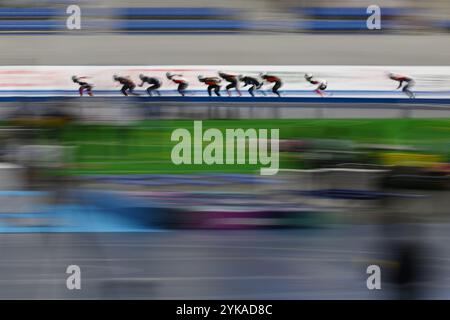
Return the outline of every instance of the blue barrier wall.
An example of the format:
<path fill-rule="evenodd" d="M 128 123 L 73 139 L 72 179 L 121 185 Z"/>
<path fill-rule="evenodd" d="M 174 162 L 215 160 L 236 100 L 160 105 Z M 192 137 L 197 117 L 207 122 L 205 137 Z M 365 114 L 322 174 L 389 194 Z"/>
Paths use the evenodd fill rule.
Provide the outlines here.
<path fill-rule="evenodd" d="M 352 31 L 356 32 L 367 31 L 366 20 L 368 15 L 365 8 L 294 8 L 293 11 L 313 18 L 309 20 L 291 21 L 249 21 L 237 19 L 238 11 L 231 9 L 209 7 L 197 8 L 182 7 L 166 8 L 162 7 L 152 8 L 124 8 L 87 8 L 82 11 L 83 21 L 83 31 L 114 31 L 133 32 L 142 31 L 153 32 L 170 31 L 174 32 L 197 31 L 252 31 L 295 30 L 312 32 L 316 31 L 345 32 Z M 0 32 L 42 32 L 65 31 L 67 14 L 65 8 L 0 8 Z M 382 15 L 389 17 L 401 16 L 411 12 L 406 9 L 397 9 L 387 8 L 382 10 Z M 399 27 L 394 21 L 383 21 L 382 30 L 387 31 Z"/>

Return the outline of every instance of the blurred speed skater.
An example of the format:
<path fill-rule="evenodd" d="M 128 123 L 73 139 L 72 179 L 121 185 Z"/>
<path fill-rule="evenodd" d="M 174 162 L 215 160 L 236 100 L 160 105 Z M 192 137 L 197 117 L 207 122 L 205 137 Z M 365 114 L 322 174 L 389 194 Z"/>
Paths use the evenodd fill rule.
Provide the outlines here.
<path fill-rule="evenodd" d="M 231 95 L 230 89 L 235 88 L 235 89 L 239 96 L 241 96 L 241 93 L 239 89 L 239 83 L 238 76 L 236 75 L 226 73 L 222 71 L 219 71 L 218 74 L 220 77 L 229 83 L 226 87 L 227 92 L 230 97 Z"/>
<path fill-rule="evenodd" d="M 123 77 L 116 75 L 113 76 L 114 81 L 116 81 L 123 85 L 121 89 L 122 94 L 126 96 L 130 95 L 128 94 L 135 95 L 140 95 L 136 93 L 134 93 L 134 90 L 136 86 L 134 82 L 128 77 Z"/>
<path fill-rule="evenodd" d="M 167 79 L 178 85 L 177 90 L 183 97 L 185 94 L 185 92 L 189 84 L 188 83 L 183 77 L 181 74 L 172 74 L 171 72 L 167 72 L 166 75 Z"/>
<path fill-rule="evenodd" d="M 199 81 L 204 83 L 209 86 L 207 88 L 207 89 L 209 96 L 212 96 L 212 92 L 214 89 L 214 91 L 217 96 L 221 96 L 220 93 L 220 87 L 221 79 L 217 77 L 205 77 L 201 75 L 199 75 L 198 78 Z"/>
<path fill-rule="evenodd" d="M 248 91 L 251 96 L 253 97 L 255 96 L 254 91 L 260 89 L 262 85 L 263 84 L 256 79 L 256 78 L 248 76 L 244 76 L 240 75 L 238 79 L 242 82 L 244 83 L 243 87 L 250 85 L 250 87 Z M 262 91 L 260 92 L 264 95 L 267 95 Z"/>
<path fill-rule="evenodd" d="M 415 84 L 415 80 L 410 77 L 402 75 L 392 73 L 388 73 L 388 77 L 393 80 L 399 82 L 397 89 L 400 89 L 404 83 L 407 83 L 403 86 L 402 91 L 410 98 L 415 98 L 415 94 L 411 91 L 411 89 Z"/>
<path fill-rule="evenodd" d="M 153 96 L 152 92 L 154 91 L 158 96 L 160 96 L 160 92 L 158 90 L 161 86 L 162 83 L 161 80 L 155 77 L 150 77 L 143 75 L 145 74 L 140 74 L 139 77 L 142 82 L 140 82 L 142 83 L 138 86 L 141 87 L 146 83 L 148 83 L 150 85 L 146 90 L 149 96 Z"/>
<path fill-rule="evenodd" d="M 274 83 L 274 85 L 272 88 L 272 92 L 278 96 L 280 97 L 281 96 L 278 90 L 282 86 L 282 82 L 280 78 L 276 76 L 268 74 L 264 72 L 265 73 L 261 73 L 260 76 L 263 80 L 263 84 L 265 82 L 270 83 Z"/>
<path fill-rule="evenodd" d="M 77 84 L 79 85 L 79 92 L 80 96 L 83 96 L 83 92 L 86 91 L 89 96 L 93 96 L 92 90 L 93 86 L 93 85 L 83 80 L 90 78 L 88 77 L 82 77 L 72 76 L 72 81 Z"/>
<path fill-rule="evenodd" d="M 326 90 L 327 86 L 327 82 L 324 80 L 316 79 L 312 74 L 307 73 L 305 76 L 306 81 L 314 85 L 317 85 L 316 89 L 314 91 L 319 95 L 322 97 L 325 95 L 323 91 Z"/>

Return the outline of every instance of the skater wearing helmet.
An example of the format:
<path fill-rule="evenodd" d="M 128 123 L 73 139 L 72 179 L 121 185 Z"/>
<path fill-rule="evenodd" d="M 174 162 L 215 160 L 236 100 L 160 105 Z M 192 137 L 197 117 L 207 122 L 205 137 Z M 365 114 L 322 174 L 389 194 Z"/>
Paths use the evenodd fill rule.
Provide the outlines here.
<path fill-rule="evenodd" d="M 85 81 L 85 79 L 87 79 L 90 77 L 84 77 L 72 76 L 72 78 L 71 78 L 73 82 L 79 85 L 79 95 L 82 96 L 83 96 L 83 92 L 86 91 L 89 96 L 93 96 L 92 90 L 93 86 L 93 85 Z"/>
<path fill-rule="evenodd" d="M 138 95 L 140 94 L 134 93 L 134 90 L 136 86 L 135 84 L 128 76 L 124 77 L 116 75 L 114 75 L 113 78 L 114 81 L 118 82 L 123 85 L 122 86 L 121 91 L 123 95 L 128 96 L 129 94 L 134 95 Z"/>
<path fill-rule="evenodd" d="M 314 85 L 317 85 L 316 89 L 314 91 L 319 95 L 322 97 L 324 97 L 325 93 L 322 91 L 326 90 L 327 86 L 327 81 L 314 78 L 315 77 L 311 74 L 308 73 L 304 75 L 305 79 L 305 80 Z"/>
<path fill-rule="evenodd" d="M 415 94 L 411 91 L 411 89 L 415 84 L 415 80 L 410 77 L 398 74 L 390 73 L 389 72 L 388 77 L 392 80 L 399 82 L 397 89 L 399 89 L 403 86 L 402 91 L 410 98 L 415 98 Z M 402 85 L 406 83 L 404 86 Z"/>
<path fill-rule="evenodd" d="M 198 78 L 199 81 L 208 85 L 207 90 L 209 96 L 212 96 L 212 92 L 214 89 L 214 93 L 218 96 L 222 96 L 220 94 L 220 87 L 221 79 L 217 77 L 204 77 L 203 75 L 199 75 Z"/>
<path fill-rule="evenodd" d="M 265 73 L 261 73 L 260 76 L 263 80 L 265 82 L 270 83 L 274 83 L 274 85 L 272 88 L 272 92 L 278 96 L 279 97 L 281 96 L 278 90 L 282 86 L 282 82 L 280 78 L 276 76 L 269 74 Z"/>
<path fill-rule="evenodd" d="M 231 74 L 223 72 L 224 71 L 219 71 L 218 74 L 220 77 L 229 83 L 226 87 L 227 92 L 230 97 L 231 95 L 231 94 L 230 90 L 234 87 L 239 96 L 241 96 L 241 93 L 239 89 L 239 83 L 238 76 L 236 75 Z"/>
<path fill-rule="evenodd" d="M 250 87 L 248 91 L 251 96 L 253 97 L 255 96 L 254 91 L 260 89 L 262 85 L 262 83 L 258 81 L 259 80 L 253 77 L 240 75 L 239 74 L 238 80 L 239 78 L 239 81 L 244 83 L 243 87 L 250 85 Z M 261 92 L 264 96 L 266 95 L 262 90 Z"/>

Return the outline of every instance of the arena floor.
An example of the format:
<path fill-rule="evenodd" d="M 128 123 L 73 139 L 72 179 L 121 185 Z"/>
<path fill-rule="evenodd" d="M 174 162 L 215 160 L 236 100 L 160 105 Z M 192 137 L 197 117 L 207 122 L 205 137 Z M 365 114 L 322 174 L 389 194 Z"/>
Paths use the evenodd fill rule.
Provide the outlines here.
<path fill-rule="evenodd" d="M 399 35 L 329 35 L 282 34 L 262 35 L 256 34 L 222 35 L 218 34 L 208 35 L 169 35 L 165 34 L 153 35 L 73 35 L 69 33 L 65 35 L 0 35 L 0 65 L 188 65 L 354 65 L 441 66 L 450 64 L 450 34 Z"/>

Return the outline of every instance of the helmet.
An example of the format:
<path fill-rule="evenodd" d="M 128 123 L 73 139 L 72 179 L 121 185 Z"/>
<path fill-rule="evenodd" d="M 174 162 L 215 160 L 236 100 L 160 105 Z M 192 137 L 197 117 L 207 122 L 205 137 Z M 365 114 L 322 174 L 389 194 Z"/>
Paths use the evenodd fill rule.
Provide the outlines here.
<path fill-rule="evenodd" d="M 72 81 L 74 81 L 78 79 L 77 76 L 75 76 L 75 75 L 71 77 Z"/>
<path fill-rule="evenodd" d="M 173 75 L 171 72 L 167 72 L 166 75 L 167 78 L 169 79 L 174 76 Z"/>
<path fill-rule="evenodd" d="M 198 75 L 198 80 L 200 80 L 204 78 L 204 76 L 202 75 Z"/>
<path fill-rule="evenodd" d="M 258 75 L 261 77 L 263 77 L 267 75 L 267 72 L 263 72 Z"/>
<path fill-rule="evenodd" d="M 389 78 L 391 78 L 395 76 L 396 75 L 392 72 L 388 72 L 387 74 Z"/>
<path fill-rule="evenodd" d="M 243 80 L 244 76 L 240 74 L 238 76 L 238 80 L 241 81 Z"/>
<path fill-rule="evenodd" d="M 306 73 L 304 77 L 305 77 L 306 80 L 309 80 L 313 78 L 313 75 L 309 73 Z"/>
<path fill-rule="evenodd" d="M 140 74 L 139 77 L 142 81 L 145 77 L 145 75 L 144 74 Z"/>
<path fill-rule="evenodd" d="M 114 74 L 113 77 L 114 80 L 116 80 L 120 77 L 118 75 Z"/>

